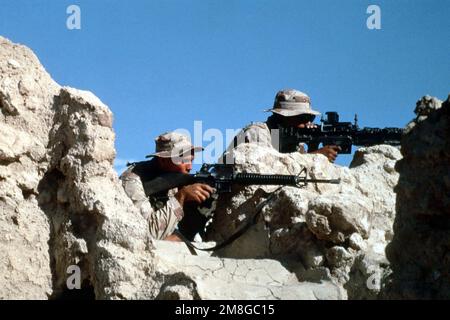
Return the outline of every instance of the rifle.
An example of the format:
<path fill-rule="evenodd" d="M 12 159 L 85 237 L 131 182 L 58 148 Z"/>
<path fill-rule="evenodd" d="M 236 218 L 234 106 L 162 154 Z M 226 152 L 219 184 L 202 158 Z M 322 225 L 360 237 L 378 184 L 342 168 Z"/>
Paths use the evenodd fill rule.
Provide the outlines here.
<path fill-rule="evenodd" d="M 297 175 L 262 174 L 252 173 L 239 173 L 235 172 L 235 167 L 231 164 L 203 164 L 200 170 L 194 174 L 172 173 L 166 173 L 144 183 L 144 188 L 147 196 L 151 196 L 157 198 L 167 198 L 167 190 L 177 187 L 178 188 L 196 183 L 202 183 L 207 184 L 216 189 L 217 194 L 227 193 L 232 191 L 232 186 L 236 184 L 244 186 L 253 185 L 272 185 L 302 187 L 309 183 L 324 183 L 339 184 L 341 179 L 309 179 L 305 168 Z M 214 207 L 214 200 L 212 196 L 199 206 L 190 204 L 185 204 L 185 209 L 191 213 L 185 215 L 178 225 L 179 232 L 178 234 L 188 245 L 192 246 L 188 241 L 192 241 L 196 233 L 203 230 L 208 218 L 204 213 L 200 213 L 201 210 L 209 211 Z M 249 223 L 242 229 L 226 241 L 210 250 L 225 246 L 241 235 L 250 225 Z"/>
<path fill-rule="evenodd" d="M 317 150 L 320 143 L 324 145 L 336 145 L 341 147 L 340 154 L 350 154 L 352 145 L 359 146 L 370 146 L 380 144 L 386 144 L 396 146 L 400 145 L 402 135 L 404 130 L 400 128 L 394 128 L 390 127 L 382 128 L 372 128 L 366 127 L 359 129 L 357 122 L 357 115 L 355 115 L 355 121 L 353 125 L 351 122 L 339 122 L 339 114 L 336 112 L 326 112 L 326 120 L 321 119 L 321 126 L 316 128 L 288 128 L 280 127 L 280 152 L 285 153 L 294 152 L 299 143 L 307 143 L 309 152 Z"/>
<path fill-rule="evenodd" d="M 341 179 L 309 179 L 307 176 L 307 171 L 304 167 L 298 175 L 261 174 L 253 173 L 236 173 L 234 165 L 230 164 L 203 164 L 200 170 L 194 174 L 172 173 L 167 173 L 159 176 L 149 181 L 144 182 L 144 186 L 147 196 L 154 195 L 167 190 L 177 187 L 181 187 L 196 183 L 202 183 L 207 184 L 216 189 L 217 194 L 231 192 L 233 184 L 246 186 L 251 185 L 277 185 L 298 187 L 302 187 L 308 183 L 324 183 L 339 184 Z"/>

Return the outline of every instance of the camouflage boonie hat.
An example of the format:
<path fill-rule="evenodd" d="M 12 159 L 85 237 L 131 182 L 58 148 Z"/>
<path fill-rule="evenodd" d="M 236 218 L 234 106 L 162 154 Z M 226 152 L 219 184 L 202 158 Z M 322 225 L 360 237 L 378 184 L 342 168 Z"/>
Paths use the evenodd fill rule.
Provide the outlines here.
<path fill-rule="evenodd" d="M 279 114 L 283 116 L 294 116 L 303 114 L 320 115 L 320 112 L 316 111 L 311 108 L 311 102 L 309 97 L 304 93 L 294 89 L 285 89 L 280 91 L 276 95 L 275 100 L 272 109 L 264 110 L 266 112 L 271 112 Z"/>
<path fill-rule="evenodd" d="M 195 152 L 203 150 L 203 147 L 193 146 L 190 140 L 190 138 L 182 134 L 175 132 L 167 132 L 160 135 L 155 139 L 156 147 L 155 153 L 147 155 L 146 158 L 155 157 L 161 157 L 165 158 L 180 157 L 189 154 L 193 151 Z"/>

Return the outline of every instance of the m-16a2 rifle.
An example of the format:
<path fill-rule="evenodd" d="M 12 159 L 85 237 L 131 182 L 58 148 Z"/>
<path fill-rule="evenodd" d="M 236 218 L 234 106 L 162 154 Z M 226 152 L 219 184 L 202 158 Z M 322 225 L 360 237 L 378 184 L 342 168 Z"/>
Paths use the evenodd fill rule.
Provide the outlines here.
<path fill-rule="evenodd" d="M 283 186 L 302 187 L 309 183 L 323 183 L 340 184 L 340 179 L 309 179 L 306 168 L 302 169 L 299 175 L 262 174 L 252 173 L 237 173 L 233 164 L 203 164 L 200 170 L 194 174 L 172 173 L 166 173 L 144 183 L 144 188 L 147 196 L 157 198 L 167 198 L 167 191 L 176 187 L 178 188 L 196 183 L 201 183 L 206 184 L 216 189 L 216 194 L 221 194 L 231 192 L 233 185 L 249 186 L 250 185 L 274 185 Z M 179 235 L 187 242 L 192 240 L 197 232 L 203 230 L 209 216 L 214 209 L 214 198 L 217 199 L 217 195 L 208 199 L 199 206 L 195 205 L 196 209 L 192 209 L 191 203 L 186 205 L 190 214 L 185 215 L 178 225 Z M 240 236 L 244 232 L 244 228 L 239 231 L 222 244 L 210 249 L 216 249 L 224 246 Z"/>
<path fill-rule="evenodd" d="M 309 183 L 324 183 L 339 184 L 341 179 L 312 179 L 308 178 L 306 168 L 301 171 L 299 175 L 260 174 L 254 173 L 236 173 L 234 165 L 228 164 L 203 164 L 200 170 L 196 174 L 168 173 L 164 174 L 144 183 L 144 189 L 146 190 L 147 196 L 151 195 L 155 195 L 161 192 L 177 187 L 179 188 L 188 185 L 196 183 L 202 183 L 207 184 L 216 189 L 217 193 L 231 192 L 233 184 L 245 186 L 252 185 L 273 185 L 301 187 Z"/>
<path fill-rule="evenodd" d="M 321 125 L 316 128 L 279 128 L 280 142 L 280 152 L 286 153 L 295 151 L 299 143 L 306 143 L 308 147 L 308 152 L 318 150 L 319 144 L 326 145 L 336 145 L 341 147 L 340 154 L 351 154 L 352 145 L 359 146 L 370 146 L 380 144 L 386 144 L 396 146 L 400 145 L 403 129 L 399 128 L 371 128 L 367 127 L 360 129 L 357 123 L 357 117 L 355 114 L 355 123 L 347 122 L 339 122 L 339 116 L 337 112 L 326 112 L 326 119 L 321 121 Z"/>

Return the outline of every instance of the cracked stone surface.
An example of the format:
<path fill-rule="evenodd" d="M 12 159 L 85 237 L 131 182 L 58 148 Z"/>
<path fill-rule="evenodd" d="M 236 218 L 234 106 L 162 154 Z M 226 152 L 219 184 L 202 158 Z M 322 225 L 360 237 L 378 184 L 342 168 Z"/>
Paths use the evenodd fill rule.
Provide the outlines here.
<path fill-rule="evenodd" d="M 189 282 L 183 286 L 179 285 L 180 281 L 176 281 L 177 285 L 163 288 L 158 298 L 183 297 L 197 297 L 201 299 L 298 299 L 307 300 L 346 299 L 346 291 L 336 284 L 328 280 L 318 281 L 317 283 L 300 281 L 296 274 L 290 271 L 277 260 L 269 259 L 235 259 L 215 257 L 199 251 L 199 255 L 191 255 L 183 243 L 155 241 L 155 250 L 156 270 L 161 278 L 166 278 L 178 271 L 178 278 L 191 279 L 196 286 L 189 286 Z M 186 294 L 188 287 L 190 291 Z M 170 282 L 165 279 L 164 282 Z"/>

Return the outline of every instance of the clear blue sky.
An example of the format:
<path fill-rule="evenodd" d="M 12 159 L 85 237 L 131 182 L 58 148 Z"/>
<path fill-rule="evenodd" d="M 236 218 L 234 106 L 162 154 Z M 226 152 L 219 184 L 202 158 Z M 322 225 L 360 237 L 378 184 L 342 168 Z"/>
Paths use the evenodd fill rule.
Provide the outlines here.
<path fill-rule="evenodd" d="M 422 95 L 429 94 L 445 100 L 450 90 L 450 0 L 333 1 L 215 0 L 66 1 L 62 0 L 0 0 L 0 34 L 32 48 L 48 71 L 59 84 L 92 91 L 111 108 L 115 115 L 117 159 L 141 159 L 154 149 L 154 137 L 161 132 L 181 128 L 193 130 L 193 120 L 203 120 L 203 128 L 237 129 L 252 121 L 264 120 L 267 114 L 260 111 L 271 105 L 276 91 L 282 88 L 296 88 L 309 94 L 315 108 L 323 112 L 333 109 L 341 113 L 341 119 L 351 120 L 358 113 L 361 126 L 403 126 L 412 118 L 415 103 Z M 81 30 L 67 30 L 66 25 L 66 9 L 71 3 L 81 7 Z M 367 8 L 371 3 L 381 7 L 381 30 L 369 30 L 366 26 Z M 343 156 L 337 163 L 348 164 L 350 156 Z"/>

